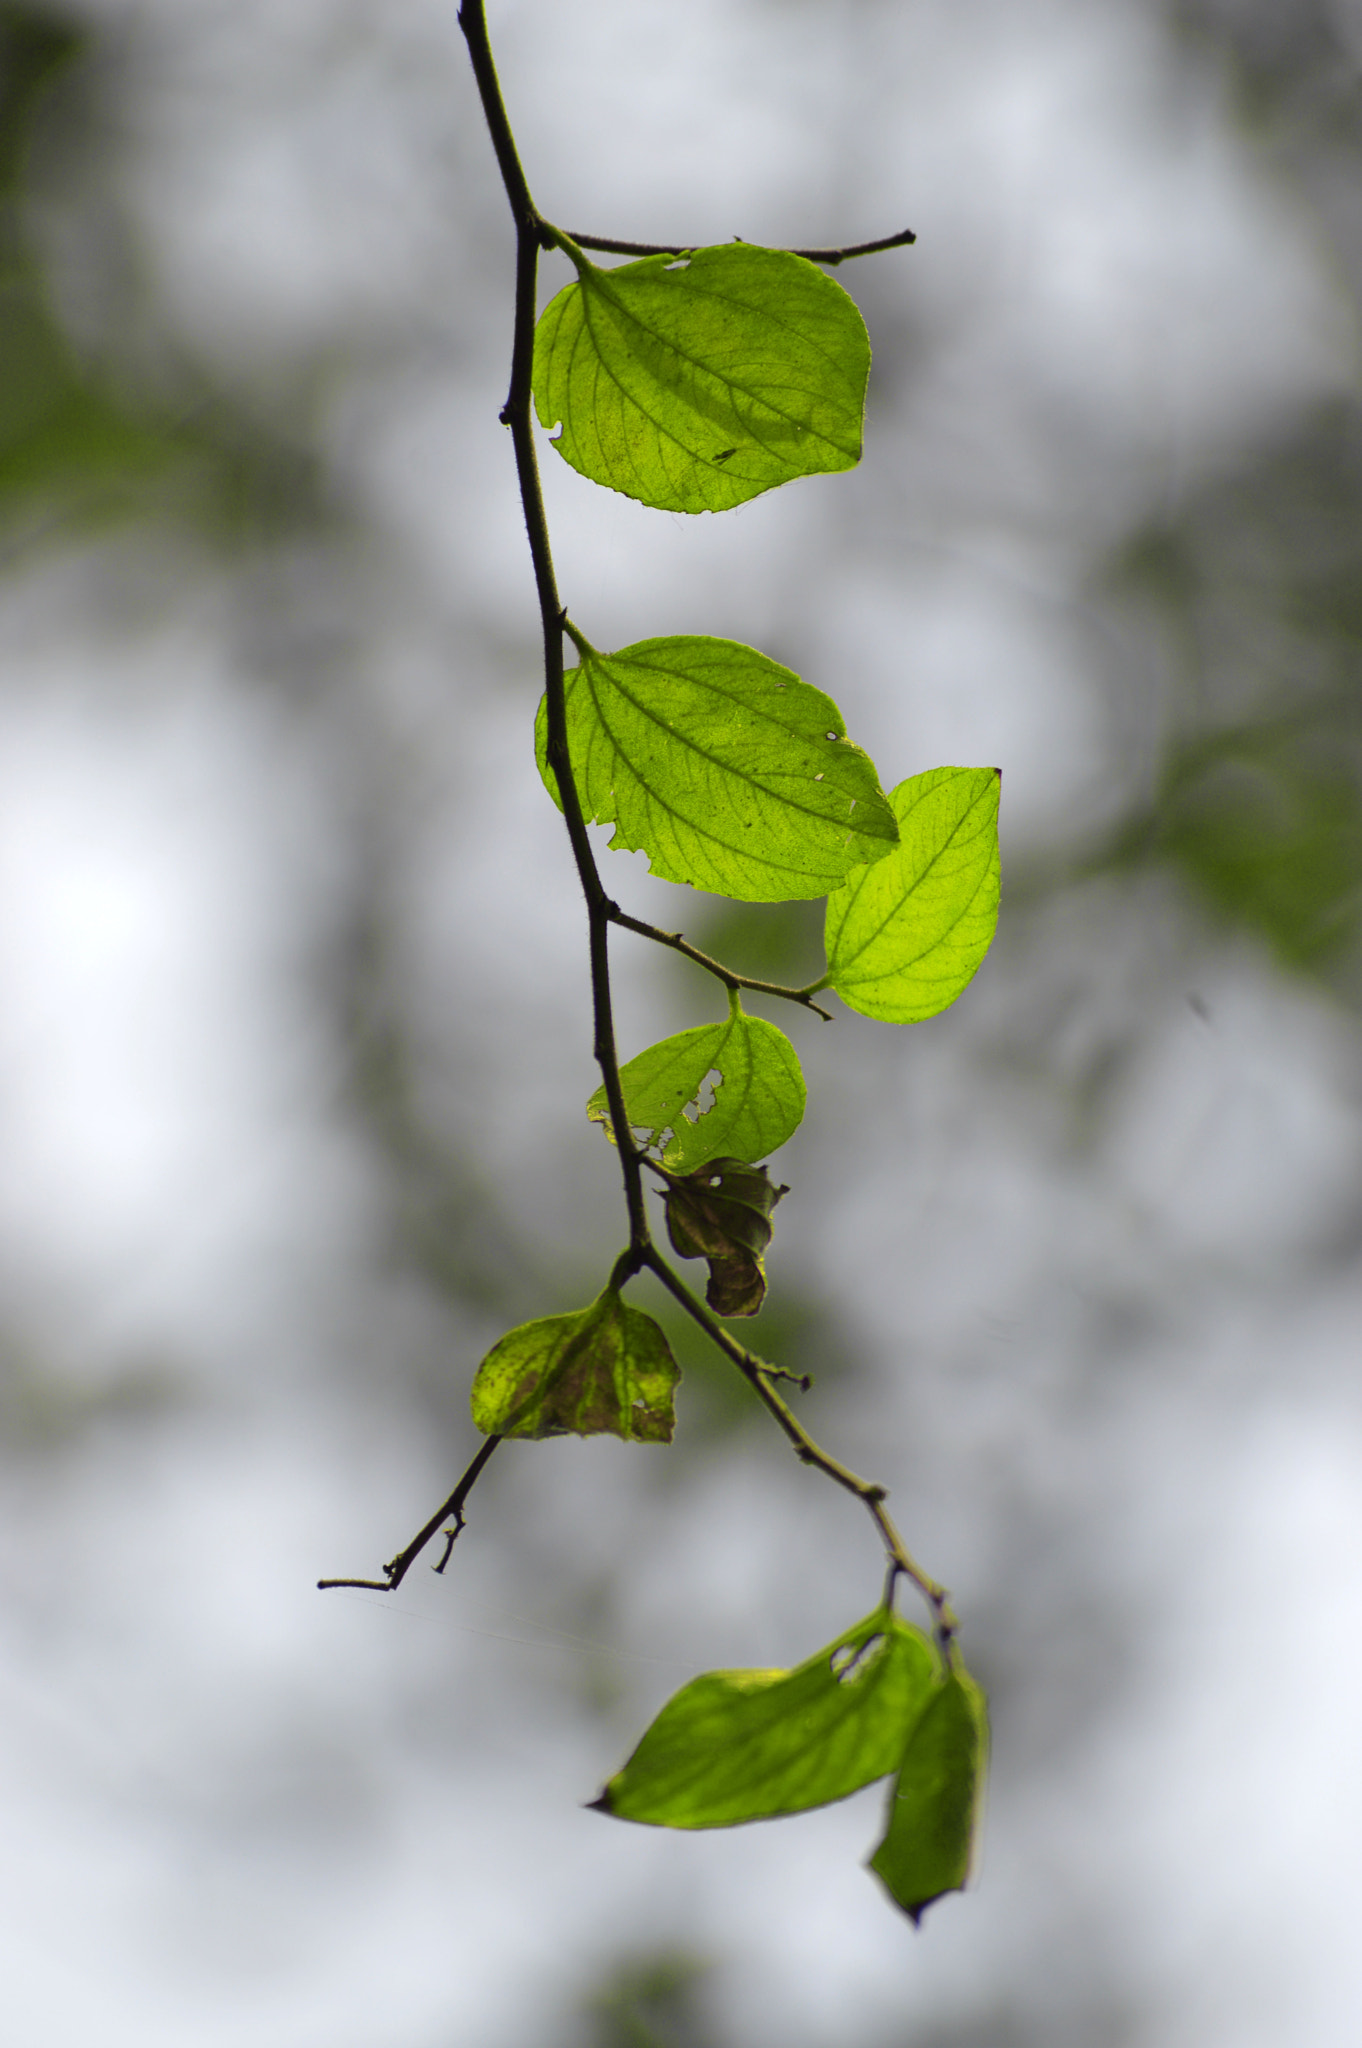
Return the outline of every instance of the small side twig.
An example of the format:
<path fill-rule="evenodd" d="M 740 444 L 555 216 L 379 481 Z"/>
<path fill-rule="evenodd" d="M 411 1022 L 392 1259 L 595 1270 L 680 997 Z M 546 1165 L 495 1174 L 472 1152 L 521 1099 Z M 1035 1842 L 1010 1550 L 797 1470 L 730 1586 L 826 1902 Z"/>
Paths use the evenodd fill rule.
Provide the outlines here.
<path fill-rule="evenodd" d="M 493 1434 L 486 1439 L 449 1497 L 423 1527 L 411 1543 L 383 1568 L 385 1576 L 382 1580 L 353 1578 L 324 1579 L 317 1582 L 319 1590 L 351 1588 L 389 1592 L 396 1590 L 415 1560 L 440 1530 L 442 1525 L 452 1518 L 452 1525 L 446 1532 L 446 1548 L 434 1571 L 443 1573 L 451 1555 L 454 1542 L 465 1525 L 463 1507 L 479 1476 L 502 1438 Z"/>
<path fill-rule="evenodd" d="M 833 1015 L 813 1000 L 813 989 L 796 989 L 736 973 L 688 942 L 680 932 L 669 932 L 626 913 L 614 901 L 606 901 L 603 912 L 609 920 L 623 928 L 678 952 L 716 978 L 731 990 L 747 990 L 794 1002 L 813 1011 L 826 1021 L 833 1021 Z"/>
<path fill-rule="evenodd" d="M 831 267 L 836 267 L 844 261 L 913 244 L 917 238 L 913 231 L 906 229 L 890 236 L 861 244 L 824 248 L 798 248 L 781 251 Z M 644 257 L 656 255 L 684 256 L 694 253 L 699 244 L 652 244 L 572 232 L 571 238 L 579 247 L 605 253 Z"/>

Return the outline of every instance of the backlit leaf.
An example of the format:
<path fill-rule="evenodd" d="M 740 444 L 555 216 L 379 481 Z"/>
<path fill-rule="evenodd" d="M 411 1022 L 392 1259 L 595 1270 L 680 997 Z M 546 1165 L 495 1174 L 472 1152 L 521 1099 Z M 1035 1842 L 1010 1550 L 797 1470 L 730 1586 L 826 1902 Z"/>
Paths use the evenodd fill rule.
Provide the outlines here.
<path fill-rule="evenodd" d="M 687 1173 L 722 1154 L 750 1162 L 773 1152 L 788 1139 L 802 1119 L 807 1092 L 794 1047 L 776 1026 L 743 1013 L 736 1003 L 727 1021 L 683 1031 L 645 1050 L 620 1069 L 629 1123 L 648 1149 L 658 1147 L 661 1162 L 676 1172 Z M 609 1128 L 609 1112 L 604 1085 L 588 1101 L 587 1116 Z M 705 1083 L 714 1074 L 712 1106 L 702 1106 Z"/>
<path fill-rule="evenodd" d="M 829 697 L 751 647 L 708 636 L 681 636 L 640 642 L 609 655 L 586 649 L 565 679 L 569 750 L 585 816 L 616 827 L 610 843 L 617 850 L 646 852 L 653 874 L 736 899 L 762 903 L 824 896 L 860 863 L 878 861 L 897 843 L 898 825 L 869 756 L 847 739 L 840 711 Z M 556 802 L 559 791 L 546 759 L 547 711 L 541 702 L 536 737 L 540 770 Z"/>
<path fill-rule="evenodd" d="M 900 844 L 885 858 L 854 873 L 829 898 L 826 921 L 828 982 L 850 1007 L 872 1018 L 907 1024 L 933 1016 L 954 1001 L 974 975 L 992 941 L 999 911 L 1000 867 L 997 831 L 999 775 L 996 769 L 944 767 L 907 779 L 890 794 L 900 829 Z"/>
<path fill-rule="evenodd" d="M 655 508 L 690 513 L 728 509 L 801 475 L 846 470 L 859 462 L 870 351 L 862 316 L 846 292 L 812 263 L 787 253 L 736 244 L 696 250 L 687 257 L 655 256 L 608 270 L 571 251 L 579 279 L 559 293 L 540 317 L 535 337 L 533 395 L 541 425 L 562 428 L 554 446 L 581 475 Z"/>
<path fill-rule="evenodd" d="M 664 1706 L 621 1771 L 610 1780 L 595 1805 L 620 1818 L 677 1828 L 697 1829 L 733 1825 L 830 1804 L 897 1768 L 913 1725 L 922 1712 L 940 1670 L 935 1652 L 922 1634 L 880 1608 L 793 1671 L 742 1670 L 710 1672 L 690 1682 Z"/>
<path fill-rule="evenodd" d="M 930 1701 L 914 1731 L 890 1795 L 886 1832 L 869 1865 L 894 1899 L 917 1923 L 928 1905 L 949 1891 L 962 1889 L 969 1874 L 987 1756 L 987 1708 L 982 1691 L 963 1669 L 950 1673 Z"/>
<path fill-rule="evenodd" d="M 507 1332 L 485 1357 L 475 1378 L 471 1398 L 473 1421 L 484 1434 L 538 1439 L 570 1433 L 585 1436 L 610 1433 L 630 1441 L 670 1443 L 674 1425 L 673 1390 L 680 1375 L 663 1332 L 653 1320 L 607 1289 L 590 1308 L 536 1320 Z"/>

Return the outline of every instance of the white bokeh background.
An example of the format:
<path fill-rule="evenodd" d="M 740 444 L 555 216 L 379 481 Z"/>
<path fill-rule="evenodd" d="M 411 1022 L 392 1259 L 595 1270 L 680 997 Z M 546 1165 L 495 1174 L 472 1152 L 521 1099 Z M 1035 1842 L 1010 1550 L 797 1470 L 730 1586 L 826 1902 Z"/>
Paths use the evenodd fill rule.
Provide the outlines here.
<path fill-rule="evenodd" d="M 696 1368 L 675 1457 L 600 1443 L 510 1447 L 489 1469 L 446 1577 L 417 1569 L 396 1597 L 313 1591 L 319 1572 L 371 1571 L 421 1524 L 473 1451 L 465 1391 L 481 1349 L 510 1322 L 588 1297 L 619 1238 L 613 1166 L 579 1109 L 591 1086 L 582 911 L 530 750 L 538 623 L 504 431 L 511 237 L 450 0 L 85 0 L 82 146 L 36 154 L 29 217 L 70 332 L 132 388 L 196 408 L 206 388 L 308 465 L 313 516 L 220 541 L 166 515 L 114 526 L 20 525 L 0 573 L 0 1274 L 5 1496 L 0 1522 L 2 2034 L 23 2048 L 620 2048 L 833 2048 L 1353 2048 L 1361 2010 L 1362 1782 L 1354 1701 L 1362 1684 L 1362 1061 L 1355 1013 L 1204 909 L 1169 868 L 1080 873 L 1083 850 L 1142 800 L 1184 706 L 1157 633 L 1134 630 L 1102 579 L 1121 545 L 1357 387 L 1353 277 L 1324 159 L 1251 123 L 1214 7 L 1195 29 L 1137 0 L 491 0 L 504 83 L 539 204 L 565 227 L 626 236 L 820 243 L 916 227 L 918 247 L 841 274 L 865 308 L 877 359 L 862 468 L 688 523 L 598 492 L 545 455 L 561 585 L 598 645 L 680 630 L 745 638 L 832 692 L 887 781 L 948 759 L 997 761 L 1004 771 L 1005 916 L 987 968 L 951 1013 L 915 1031 L 787 1017 L 812 1087 L 771 1262 L 774 1319 L 823 1371 L 809 1419 L 836 1451 L 889 1481 L 912 1548 L 953 1587 L 995 1709 L 995 1771 L 979 1886 L 910 1930 L 864 1874 L 880 1793 L 798 1821 L 698 1838 L 628 1829 L 581 1810 L 664 1695 L 706 1664 L 796 1662 L 876 1598 L 873 1534 Z M 617 947 L 625 1050 L 710 1013 L 707 989 L 666 958 Z M 667 1956 L 694 1962 L 695 1988 L 648 2025 L 598 2008 L 617 1972 Z M 615 892 L 674 927 L 681 893 L 608 854 Z M 1356 13 L 1319 9 L 1355 64 Z"/>

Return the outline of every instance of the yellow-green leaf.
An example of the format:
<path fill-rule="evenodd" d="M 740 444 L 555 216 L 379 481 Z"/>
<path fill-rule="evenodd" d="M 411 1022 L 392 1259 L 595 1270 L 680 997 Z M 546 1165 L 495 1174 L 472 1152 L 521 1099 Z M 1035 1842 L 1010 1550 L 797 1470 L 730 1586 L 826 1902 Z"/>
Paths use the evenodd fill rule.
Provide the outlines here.
<path fill-rule="evenodd" d="M 579 279 L 560 292 L 541 315 L 535 337 L 533 395 L 541 425 L 562 428 L 555 445 L 564 459 L 584 476 L 656 508 L 691 513 L 728 509 L 799 476 L 848 469 L 859 461 L 870 351 L 863 320 L 847 293 L 813 264 L 790 254 L 734 243 L 602 269 L 571 248 Z"/>
<path fill-rule="evenodd" d="M 817 898 L 838 885 L 859 863 L 879 861 L 898 842 L 899 828 L 870 758 L 850 740 L 834 700 L 766 656 L 743 644 L 705 636 L 678 636 L 640 642 L 606 655 L 582 645 L 580 663 L 565 676 L 569 755 L 587 818 L 614 824 L 613 849 L 646 852 L 654 875 L 740 900 L 766 902 Z M 558 802 L 556 779 L 547 764 L 547 711 L 541 701 L 536 731 L 537 758 L 547 787 Z"/>
<path fill-rule="evenodd" d="M 929 1702 L 912 1735 L 890 1795 L 885 1836 L 872 1857 L 870 1866 L 893 1898 L 917 1923 L 928 1906 L 947 1892 L 963 1888 L 970 1871 L 987 1759 L 988 1734 L 986 1701 L 981 1690 L 967 1672 L 961 1669 L 950 1672 Z"/>
<path fill-rule="evenodd" d="M 925 1636 L 880 1608 L 796 1669 L 713 1671 L 690 1682 L 664 1706 L 621 1771 L 609 1781 L 595 1805 L 618 1818 L 677 1828 L 696 1829 L 734 1825 L 830 1804 L 896 1769 L 938 1676 L 940 1662 Z"/>
<path fill-rule="evenodd" d="M 621 1067 L 621 1080 L 629 1123 L 648 1149 L 659 1148 L 660 1162 L 678 1174 L 690 1172 L 722 1154 L 747 1161 L 763 1158 L 785 1142 L 801 1121 L 807 1096 L 795 1047 L 777 1027 L 764 1020 L 747 1016 L 734 998 L 731 1015 L 723 1023 L 692 1028 L 651 1046 Z M 603 1084 L 588 1100 L 587 1116 L 609 1129 L 609 1109 Z M 704 1103 L 705 1083 L 715 1075 L 711 1104 Z"/>
<path fill-rule="evenodd" d="M 586 1310 L 534 1320 L 505 1334 L 482 1361 L 472 1387 L 471 1404 L 474 1423 L 484 1434 L 537 1439 L 570 1433 L 586 1436 L 611 1433 L 627 1441 L 671 1442 L 674 1425 L 673 1392 L 680 1375 L 664 1333 L 654 1321 L 608 1289 Z"/>
<path fill-rule="evenodd" d="M 826 920 L 827 981 L 850 1007 L 870 1017 L 905 1024 L 931 1017 L 954 1001 L 975 974 L 994 936 L 999 908 L 1000 868 L 997 827 L 1000 778 L 996 768 L 943 767 L 907 779 L 889 797 L 900 827 L 900 843 L 884 859 L 854 872 L 829 897 Z"/>

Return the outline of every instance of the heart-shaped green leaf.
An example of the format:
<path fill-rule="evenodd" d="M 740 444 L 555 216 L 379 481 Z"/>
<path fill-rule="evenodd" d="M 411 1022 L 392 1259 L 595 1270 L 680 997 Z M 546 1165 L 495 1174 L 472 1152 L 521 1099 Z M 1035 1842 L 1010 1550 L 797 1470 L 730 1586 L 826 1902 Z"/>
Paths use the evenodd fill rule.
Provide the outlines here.
<path fill-rule="evenodd" d="M 807 1093 L 794 1046 L 776 1026 L 743 1013 L 735 999 L 730 1017 L 722 1023 L 698 1027 L 677 1034 L 645 1050 L 622 1066 L 621 1078 L 629 1124 L 649 1149 L 661 1145 L 660 1162 L 677 1173 L 689 1173 L 722 1153 L 747 1162 L 764 1157 L 784 1143 L 801 1122 Z M 587 1104 L 587 1117 L 609 1128 L 609 1111 L 604 1085 L 596 1090 Z M 712 1106 L 702 1106 L 705 1083 L 715 1074 Z"/>
<path fill-rule="evenodd" d="M 540 318 L 534 340 L 533 395 L 541 425 L 562 428 L 554 446 L 584 476 L 656 508 L 689 513 L 725 510 L 800 476 L 847 469 L 859 462 L 870 351 L 863 320 L 847 293 L 812 263 L 784 252 L 737 244 L 695 250 L 685 257 L 656 256 L 608 270 L 569 248 L 579 279 L 557 295 Z"/>
<path fill-rule="evenodd" d="M 907 1024 L 933 1016 L 953 1002 L 975 974 L 994 936 L 999 908 L 1000 868 L 997 827 L 1000 777 L 996 769 L 944 767 L 905 780 L 890 795 L 900 830 L 900 844 L 886 857 L 854 873 L 829 898 L 826 917 L 827 981 L 850 1007 L 872 1018 Z"/>
<path fill-rule="evenodd" d="M 912 1729 L 938 1680 L 939 1661 L 926 1637 L 881 1608 L 792 1671 L 743 1670 L 710 1672 L 690 1682 L 664 1706 L 621 1771 L 609 1781 L 595 1806 L 622 1819 L 687 1829 L 727 1826 L 804 1810 L 837 1801 L 898 1767 Z"/>
<path fill-rule="evenodd" d="M 608 1289 L 586 1310 L 535 1320 L 506 1333 L 485 1357 L 472 1384 L 471 1404 L 474 1423 L 484 1434 L 536 1439 L 571 1433 L 585 1436 L 611 1433 L 627 1441 L 671 1442 L 674 1425 L 673 1392 L 680 1375 L 664 1333 L 651 1318 L 622 1301 L 618 1293 Z"/>
<path fill-rule="evenodd" d="M 645 640 L 608 655 L 582 646 L 580 665 L 565 675 L 569 751 L 584 813 L 598 822 L 615 824 L 612 848 L 646 852 L 654 875 L 740 900 L 766 902 L 815 898 L 835 887 L 860 863 L 878 861 L 898 842 L 898 826 L 869 756 L 847 739 L 841 714 L 832 699 L 751 647 L 709 636 Z M 546 760 L 547 716 L 541 701 L 535 736 L 540 770 L 555 801 L 560 801 L 555 777 Z"/>

